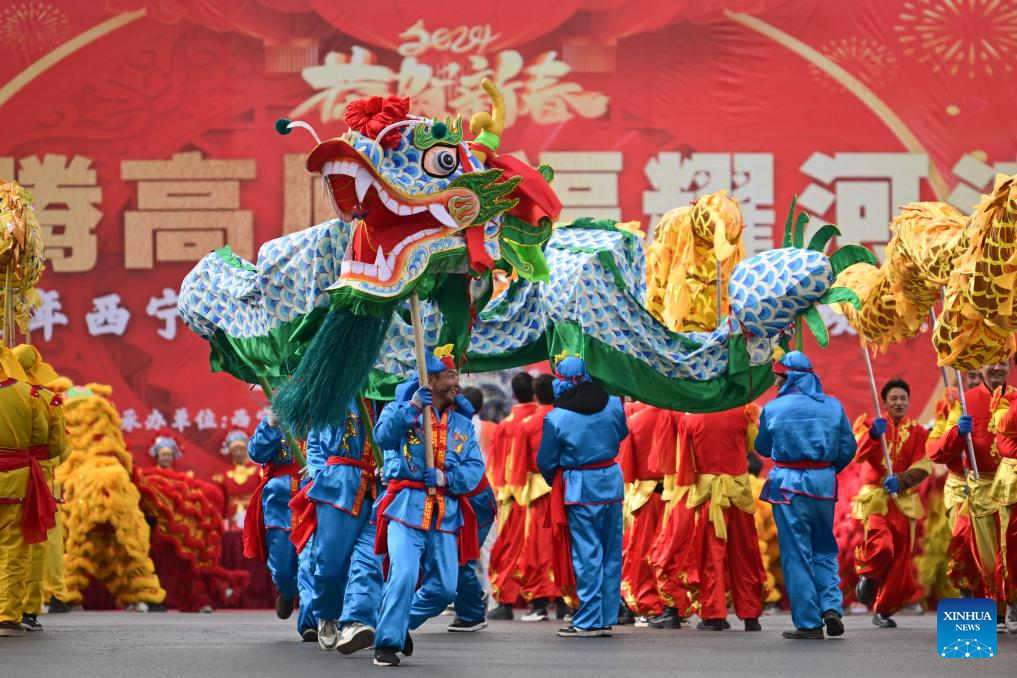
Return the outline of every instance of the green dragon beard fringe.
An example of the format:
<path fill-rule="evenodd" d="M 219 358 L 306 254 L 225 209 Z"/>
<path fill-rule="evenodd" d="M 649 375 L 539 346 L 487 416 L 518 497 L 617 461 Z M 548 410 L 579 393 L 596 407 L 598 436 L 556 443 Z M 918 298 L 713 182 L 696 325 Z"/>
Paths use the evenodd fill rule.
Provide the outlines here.
<path fill-rule="evenodd" d="M 345 310 L 332 309 L 326 316 L 292 378 L 279 392 L 273 404 L 273 408 L 280 420 L 291 428 L 299 438 L 306 438 L 309 431 L 318 429 L 326 425 L 338 425 L 345 420 L 347 406 L 364 384 L 377 358 L 392 318 L 391 310 L 383 315 L 357 315 Z"/>

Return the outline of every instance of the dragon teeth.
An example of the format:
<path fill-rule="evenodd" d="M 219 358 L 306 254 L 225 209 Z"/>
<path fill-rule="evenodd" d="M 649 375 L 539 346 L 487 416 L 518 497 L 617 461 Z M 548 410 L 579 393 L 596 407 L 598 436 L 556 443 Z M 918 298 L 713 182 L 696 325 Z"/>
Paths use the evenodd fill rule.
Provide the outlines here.
<path fill-rule="evenodd" d="M 356 174 L 355 185 L 355 189 L 358 201 L 362 204 L 368 191 L 374 182 L 370 173 L 366 169 L 362 169 Z"/>
<path fill-rule="evenodd" d="M 429 210 L 433 218 L 434 218 L 440 223 L 451 228 L 459 228 L 459 226 L 451 216 L 445 207 L 436 203 L 432 203 L 428 207 Z"/>

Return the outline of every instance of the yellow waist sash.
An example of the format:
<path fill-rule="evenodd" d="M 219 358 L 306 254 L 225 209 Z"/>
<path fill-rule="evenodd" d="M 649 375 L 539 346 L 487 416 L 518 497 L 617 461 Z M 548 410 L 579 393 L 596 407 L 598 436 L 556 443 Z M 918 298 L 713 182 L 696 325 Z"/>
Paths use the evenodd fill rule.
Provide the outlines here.
<path fill-rule="evenodd" d="M 637 480 L 626 486 L 625 499 L 625 513 L 633 514 L 646 504 L 656 489 L 658 482 L 657 480 Z"/>
<path fill-rule="evenodd" d="M 1007 506 L 1017 503 L 1017 459 L 1003 458 L 999 467 L 997 470 L 989 493 L 992 498 L 1000 504 Z"/>
<path fill-rule="evenodd" d="M 708 514 L 718 538 L 727 540 L 726 523 L 724 519 L 724 510 L 732 506 L 752 515 L 755 509 L 755 503 L 748 472 L 737 476 L 725 474 L 699 474 L 694 485 L 676 487 L 671 498 L 672 507 L 684 497 L 687 508 L 695 508 L 710 499 L 711 503 Z"/>
<path fill-rule="evenodd" d="M 857 495 L 853 500 L 852 517 L 864 522 L 870 515 L 886 515 L 891 497 L 881 485 L 866 484 L 862 487 Z M 925 514 L 920 498 L 912 489 L 898 494 L 897 498 L 894 500 L 899 510 L 907 517 L 915 520 L 923 518 Z"/>
<path fill-rule="evenodd" d="M 966 497 L 966 480 L 964 476 L 950 471 L 944 484 L 943 492 L 944 504 L 947 511 L 953 510 L 965 501 Z"/>
<path fill-rule="evenodd" d="M 999 511 L 999 502 L 992 495 L 992 490 L 995 479 L 994 474 L 982 472 L 977 482 L 971 474 L 967 480 L 967 500 L 960 514 L 975 517 L 991 516 Z"/>

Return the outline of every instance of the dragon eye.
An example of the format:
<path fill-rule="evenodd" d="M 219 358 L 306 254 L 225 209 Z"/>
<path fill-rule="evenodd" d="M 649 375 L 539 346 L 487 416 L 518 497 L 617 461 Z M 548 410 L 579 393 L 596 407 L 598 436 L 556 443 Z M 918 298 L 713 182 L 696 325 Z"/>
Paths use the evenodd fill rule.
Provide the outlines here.
<path fill-rule="evenodd" d="M 424 171 L 433 176 L 438 177 L 446 177 L 455 171 L 459 165 L 459 160 L 455 149 L 444 146 L 435 146 L 426 151 L 421 162 Z"/>

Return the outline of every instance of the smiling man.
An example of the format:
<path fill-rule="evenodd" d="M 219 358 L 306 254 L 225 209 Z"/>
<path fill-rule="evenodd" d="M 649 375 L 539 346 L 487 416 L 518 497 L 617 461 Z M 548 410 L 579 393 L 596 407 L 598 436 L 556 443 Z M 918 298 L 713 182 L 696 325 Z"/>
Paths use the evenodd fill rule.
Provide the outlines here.
<path fill-rule="evenodd" d="M 912 560 L 916 523 L 926 513 L 915 488 L 928 476 L 932 463 L 925 454 L 928 431 L 917 422 L 906 417 L 910 401 L 910 385 L 901 379 L 892 379 L 881 388 L 883 412 L 873 420 L 866 420 L 859 433 L 856 463 L 862 464 L 862 488 L 853 500 L 853 516 L 863 522 L 865 533 L 864 541 L 857 555 L 857 565 L 860 576 L 855 595 L 861 603 L 872 606 L 875 612 L 872 623 L 881 628 L 895 628 L 897 623 L 890 617 L 919 592 L 919 585 L 915 578 Z M 883 454 L 881 438 L 885 438 L 894 474 L 888 473 Z"/>

